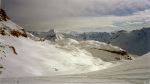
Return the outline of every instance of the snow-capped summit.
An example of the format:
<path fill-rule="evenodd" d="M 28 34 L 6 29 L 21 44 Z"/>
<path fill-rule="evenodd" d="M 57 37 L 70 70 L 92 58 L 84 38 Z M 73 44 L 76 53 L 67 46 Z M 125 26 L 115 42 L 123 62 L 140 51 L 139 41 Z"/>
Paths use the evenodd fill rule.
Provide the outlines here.
<path fill-rule="evenodd" d="M 56 37 L 56 33 L 55 33 L 54 29 L 50 29 L 52 30 L 49 30 L 44 38 L 45 39 L 47 39 L 51 41 L 55 41 Z"/>
<path fill-rule="evenodd" d="M 49 40 L 55 42 L 57 40 L 63 39 L 63 36 L 61 34 L 57 33 L 56 32 L 54 29 L 50 29 L 49 31 L 45 33 L 44 40 Z"/>
<path fill-rule="evenodd" d="M 43 32 L 31 31 L 27 31 L 29 32 L 35 36 L 40 38 L 42 38 L 40 39 L 44 41 L 45 40 L 49 40 L 53 42 L 57 41 L 58 40 L 63 39 L 63 35 L 59 33 L 58 33 L 53 29 L 51 29 L 47 32 Z"/>

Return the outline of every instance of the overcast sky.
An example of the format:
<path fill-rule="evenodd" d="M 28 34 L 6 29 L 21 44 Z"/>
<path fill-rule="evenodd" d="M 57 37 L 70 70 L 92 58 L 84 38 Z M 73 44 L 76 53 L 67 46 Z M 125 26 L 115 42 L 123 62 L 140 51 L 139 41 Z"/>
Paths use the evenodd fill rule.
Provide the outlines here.
<path fill-rule="evenodd" d="M 121 29 L 127 29 L 127 30 L 140 28 L 142 27 L 146 27 L 150 26 L 150 0 L 2 0 L 2 4 L 3 8 L 7 11 L 8 15 L 12 18 L 13 21 L 22 26 L 26 29 L 31 30 L 37 30 L 44 31 L 50 28 L 54 28 L 60 30 L 69 30 L 90 31 L 111 31 Z"/>

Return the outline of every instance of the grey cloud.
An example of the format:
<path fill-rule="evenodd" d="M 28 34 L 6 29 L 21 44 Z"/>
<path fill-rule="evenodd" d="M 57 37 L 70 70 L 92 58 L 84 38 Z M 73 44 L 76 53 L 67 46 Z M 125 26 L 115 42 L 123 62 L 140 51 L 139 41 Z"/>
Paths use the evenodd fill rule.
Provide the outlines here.
<path fill-rule="evenodd" d="M 91 3 L 89 6 L 85 7 L 87 9 L 83 11 L 85 11 L 87 15 L 93 14 L 94 15 L 100 16 L 101 15 L 114 15 L 119 16 L 133 14 L 134 12 L 143 11 L 147 9 L 150 9 L 150 1 L 148 0 L 105 0 L 103 1 L 95 0 L 96 2 Z"/>
<path fill-rule="evenodd" d="M 4 4 L 5 4 L 5 8 L 9 11 L 11 11 L 11 14 L 16 15 L 21 15 L 28 14 L 32 15 L 30 17 L 34 16 L 33 15 L 41 17 L 45 16 L 48 17 L 56 17 L 61 16 L 59 17 L 66 16 L 93 16 L 110 15 L 126 15 L 131 14 L 138 11 L 142 11 L 150 8 L 150 1 L 148 0 L 3 0 Z M 17 12 L 18 14 L 15 13 Z M 28 16 L 29 18 L 29 15 Z"/>
<path fill-rule="evenodd" d="M 8 13 L 9 16 L 16 22 L 24 26 L 26 26 L 30 25 L 31 28 L 32 24 L 34 26 L 36 26 L 36 24 L 47 23 L 50 23 L 56 20 L 57 20 L 68 17 L 96 17 L 94 16 L 99 17 L 107 15 L 122 16 L 126 16 L 134 13 L 139 11 L 143 11 L 147 9 L 150 9 L 150 0 L 2 0 L 2 4 Z M 40 27 L 44 28 L 44 26 L 46 27 L 49 25 L 46 25 L 42 24 Z"/>

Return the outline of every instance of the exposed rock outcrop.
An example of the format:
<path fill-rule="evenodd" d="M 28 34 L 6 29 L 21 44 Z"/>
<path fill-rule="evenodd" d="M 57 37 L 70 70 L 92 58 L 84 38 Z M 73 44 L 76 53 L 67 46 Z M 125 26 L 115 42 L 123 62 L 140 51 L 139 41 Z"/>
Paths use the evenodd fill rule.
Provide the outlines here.
<path fill-rule="evenodd" d="M 10 19 L 7 15 L 5 11 L 2 9 L 0 9 L 0 21 L 6 21 Z"/>

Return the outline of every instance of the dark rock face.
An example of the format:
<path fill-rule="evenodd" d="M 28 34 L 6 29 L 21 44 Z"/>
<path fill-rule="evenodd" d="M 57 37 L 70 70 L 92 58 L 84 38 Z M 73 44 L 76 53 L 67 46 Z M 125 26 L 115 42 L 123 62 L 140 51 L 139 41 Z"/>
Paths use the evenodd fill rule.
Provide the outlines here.
<path fill-rule="evenodd" d="M 0 21 L 6 21 L 10 19 L 7 15 L 5 11 L 2 9 L 0 9 Z"/>
<path fill-rule="evenodd" d="M 10 32 L 12 36 L 16 36 L 17 37 L 22 36 L 23 37 L 27 37 L 27 36 L 26 32 L 22 32 L 15 30 L 11 30 Z"/>

